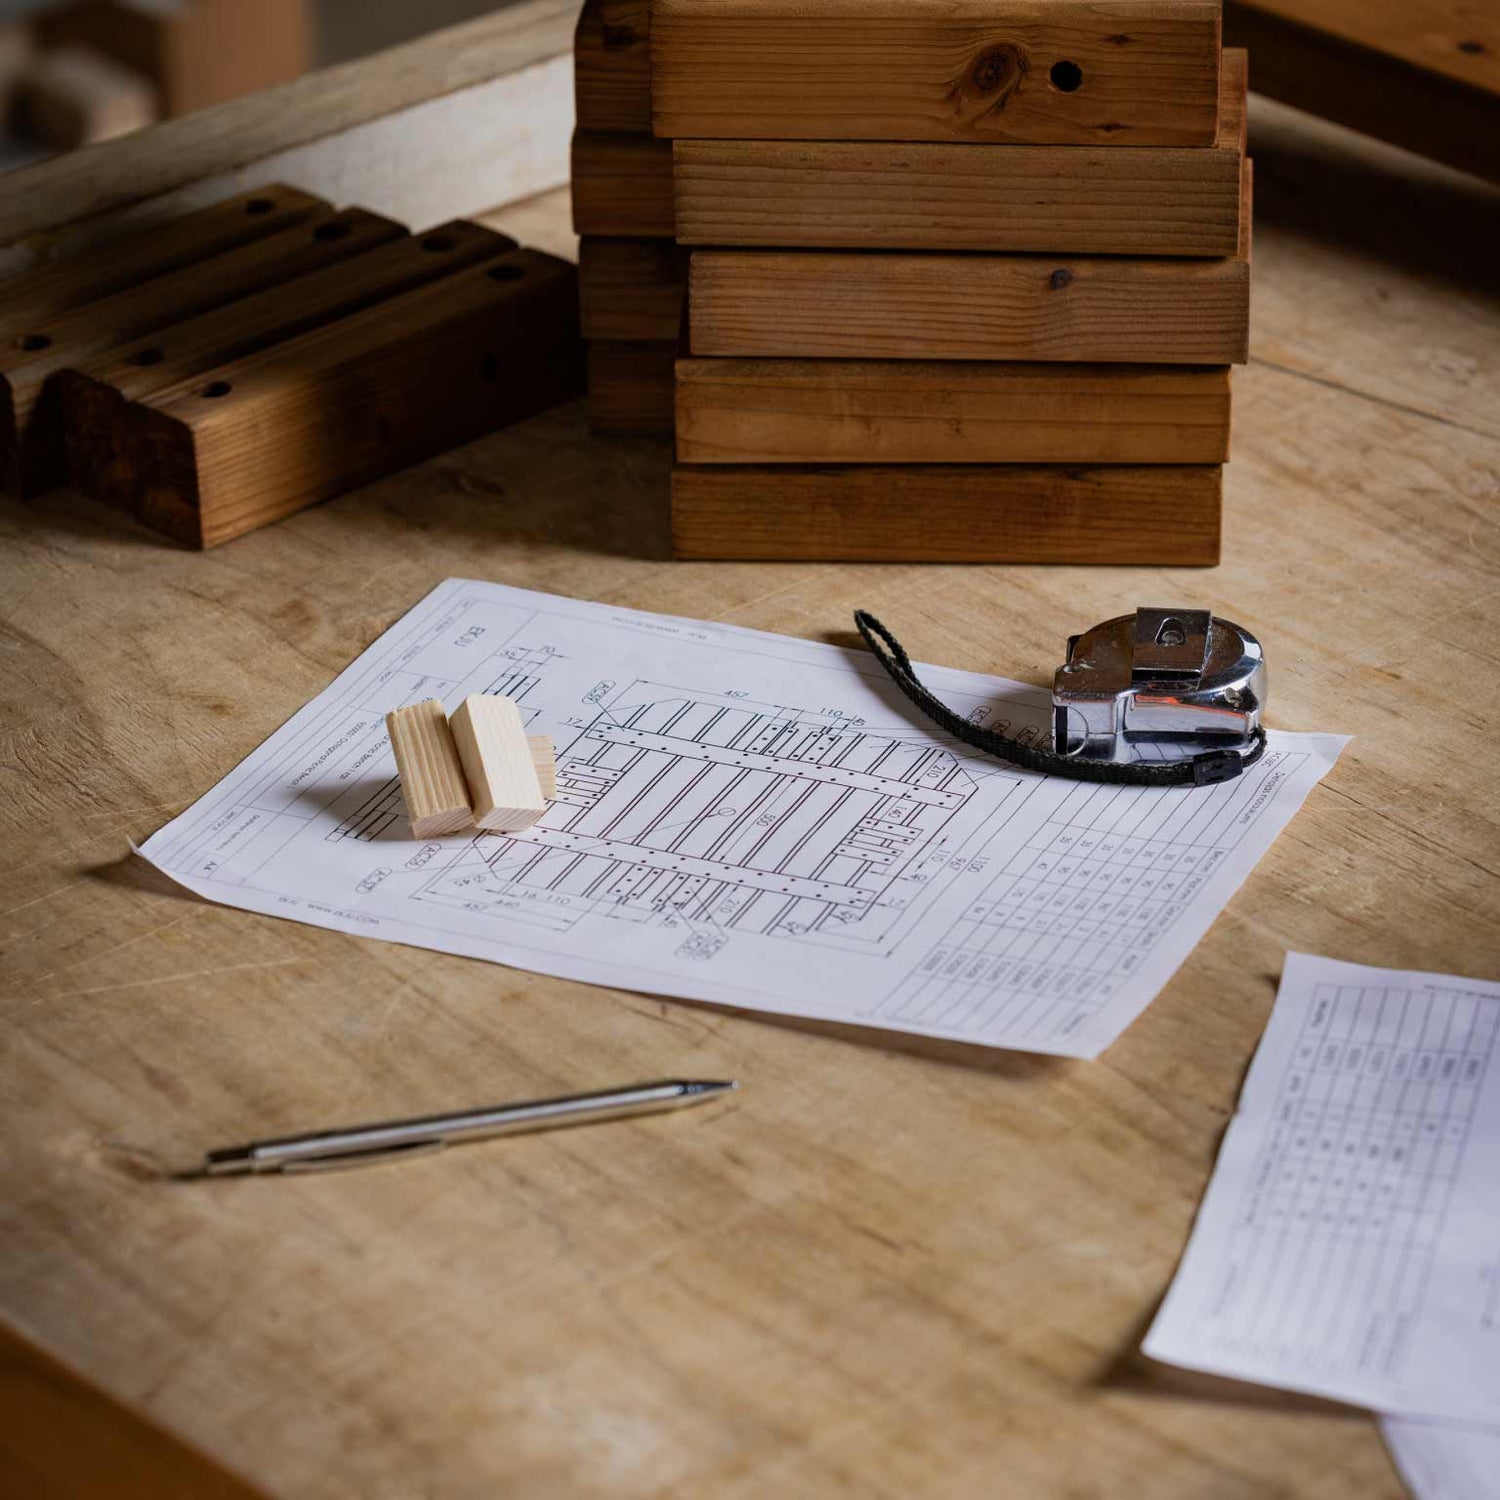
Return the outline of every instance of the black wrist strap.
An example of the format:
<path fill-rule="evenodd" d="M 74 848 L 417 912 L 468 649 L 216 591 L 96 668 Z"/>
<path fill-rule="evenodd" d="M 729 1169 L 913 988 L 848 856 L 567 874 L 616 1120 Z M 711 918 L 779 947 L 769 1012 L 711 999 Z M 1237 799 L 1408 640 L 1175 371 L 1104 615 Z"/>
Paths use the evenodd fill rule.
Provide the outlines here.
<path fill-rule="evenodd" d="M 854 622 L 869 649 L 912 703 L 950 735 L 973 747 L 1027 770 L 1083 781 L 1128 785 L 1164 787 L 1203 786 L 1230 780 L 1260 760 L 1267 747 L 1265 730 L 1255 729 L 1252 747 L 1243 753 L 1235 750 L 1211 751 L 1177 761 L 1116 763 L 1086 760 L 1043 749 L 984 728 L 954 713 L 921 684 L 904 649 L 887 628 L 871 614 L 861 610 L 854 613 Z"/>

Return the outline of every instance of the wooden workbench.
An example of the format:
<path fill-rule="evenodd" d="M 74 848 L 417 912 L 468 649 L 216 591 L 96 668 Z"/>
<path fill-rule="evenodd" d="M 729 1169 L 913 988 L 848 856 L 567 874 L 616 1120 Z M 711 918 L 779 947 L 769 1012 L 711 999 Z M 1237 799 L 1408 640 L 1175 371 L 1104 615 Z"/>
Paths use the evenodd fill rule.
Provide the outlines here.
<path fill-rule="evenodd" d="M 1494 190 L 1255 101 L 1257 209 L 1253 359 L 1239 375 L 1223 566 L 1203 571 L 673 564 L 665 560 L 666 448 L 589 439 L 580 408 L 562 409 L 203 555 L 187 554 L 74 494 L 0 506 L 4 797 L 0 799 L 0 1109 L 0 1318 L 89 1383 L 1 1362 L 0 1468 L 48 1424 L 63 1464 L 104 1394 L 273 1495 L 306 1497 L 819 1496 L 1383 1500 L 1401 1489 L 1366 1414 L 1152 1366 L 1137 1343 L 1172 1274 L 1289 950 L 1493 977 L 1500 971 L 1496 796 L 1500 330 Z M 917 657 L 1045 682 L 1068 632 L 1145 601 L 1205 604 L 1254 629 L 1271 654 L 1273 724 L 1353 733 L 1353 744 L 1162 995 L 1101 1061 L 1073 1063 L 647 999 L 216 908 L 168 886 L 128 849 L 199 796 L 435 583 L 454 574 L 818 638 L 846 638 L 856 605 L 892 621 Z M 659 1075 L 737 1076 L 743 1092 L 717 1109 L 463 1150 L 431 1163 L 314 1178 L 195 1184 L 162 1180 L 159 1167 L 248 1136 Z M 173 1444 L 119 1442 L 99 1494 L 239 1494 Z M 565 195 L 554 191 L 497 217 L 535 242 L 567 242 Z M 146 158 L 126 142 L 108 179 L 126 197 Z M 149 194 L 186 193 L 187 171 L 150 178 Z M 77 168 L 62 165 L 64 208 L 84 202 Z"/>

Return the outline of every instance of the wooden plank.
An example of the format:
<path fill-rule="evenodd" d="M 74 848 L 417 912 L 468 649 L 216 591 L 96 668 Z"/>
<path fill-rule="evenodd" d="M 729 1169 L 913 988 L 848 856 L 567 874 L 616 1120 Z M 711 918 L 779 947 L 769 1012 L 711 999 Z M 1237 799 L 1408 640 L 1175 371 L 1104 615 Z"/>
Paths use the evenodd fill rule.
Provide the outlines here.
<path fill-rule="evenodd" d="M 523 249 L 490 264 L 458 272 L 434 284 L 147 397 L 130 409 L 138 427 L 129 450 L 142 455 L 139 519 L 189 546 L 209 547 L 578 394 L 582 387 L 574 267 L 547 255 Z"/>
<path fill-rule="evenodd" d="M 396 765 L 411 838 L 424 839 L 455 833 L 473 825 L 474 817 L 462 762 L 442 701 L 430 698 L 386 713 L 386 730 Z"/>
<path fill-rule="evenodd" d="M 673 430 L 674 394 L 673 368 L 678 346 L 676 340 L 655 342 L 590 341 L 587 347 L 588 426 L 597 434 L 648 436 L 670 436 Z"/>
<path fill-rule="evenodd" d="M 500 694 L 470 694 L 454 712 L 451 722 L 452 735 L 471 797 L 475 825 L 483 831 L 518 832 L 533 825 L 545 813 L 547 804 L 540 785 L 540 776 L 515 701 Z"/>
<path fill-rule="evenodd" d="M 1222 470 L 1217 466 L 1130 466 L 1087 468 L 1018 465 L 864 465 L 836 467 L 676 466 L 672 478 L 672 544 L 678 559 L 1004 563 L 1211 566 L 1219 561 Z"/>
<path fill-rule="evenodd" d="M 588 340 L 639 341 L 674 340 L 681 331 L 687 288 L 687 254 L 670 240 L 585 239 L 580 242 L 579 277 L 582 334 Z"/>
<path fill-rule="evenodd" d="M 479 213 L 566 182 L 571 119 L 572 43 L 578 0 L 522 0 L 491 15 L 432 34 L 374 57 L 334 67 L 96 148 L 85 157 L 69 157 L 12 173 L 0 198 L 0 277 L 30 269 L 40 257 L 109 243 L 135 227 L 150 227 L 268 181 L 284 181 L 344 202 L 372 202 L 391 215 L 418 226 Z"/>
<path fill-rule="evenodd" d="M 0 1426 L 0 1473 L 4 1473 L 7 1493 L 28 1500 L 265 1500 L 263 1492 L 84 1380 L 77 1372 L 0 1321 L 0 1407 L 6 1414 Z"/>
<path fill-rule="evenodd" d="M 652 36 L 654 128 L 658 136 L 695 138 L 956 141 L 1063 144 L 1207 146 L 1215 139 L 1221 14 L 1218 0 L 1054 0 L 1042 7 L 1028 0 L 948 0 L 914 9 L 905 0 L 656 0 Z"/>
<path fill-rule="evenodd" d="M 296 78 L 313 67 L 312 22 L 307 0 L 144 0 L 76 0 L 39 17 L 39 32 L 46 47 L 81 45 L 102 51 L 152 82 L 168 115 L 177 115 L 201 109 Z"/>
<path fill-rule="evenodd" d="M 150 80 L 104 54 L 85 47 L 67 46 L 39 54 L 19 81 L 13 103 L 15 128 L 27 139 L 65 152 L 108 140 L 152 125 L 159 117 L 159 104 Z"/>
<path fill-rule="evenodd" d="M 817 360 L 683 359 L 676 363 L 676 432 L 678 461 L 693 464 L 1001 463 L 1216 464 L 1228 457 L 1230 421 L 1229 369 L 1157 366 Z"/>
<path fill-rule="evenodd" d="M 675 142 L 672 171 L 677 239 L 686 244 L 1208 256 L 1233 255 L 1238 242 L 1247 78 L 1245 53 L 1224 53 L 1217 138 L 1209 148 L 1142 147 L 1125 152 L 1104 147 L 920 143 L 680 140 Z"/>
<path fill-rule="evenodd" d="M 651 104 L 652 78 L 649 36 L 630 26 L 611 26 L 602 19 L 601 0 L 585 0 L 575 34 L 575 111 L 579 130 L 650 133 L 652 127 Z"/>
<path fill-rule="evenodd" d="M 152 229 L 127 235 L 106 246 L 69 256 L 0 285 L 0 342 L 9 343 L 26 330 L 23 324 L 65 312 L 308 220 L 316 212 L 330 209 L 327 201 L 315 195 L 279 183 L 251 189 Z"/>
<path fill-rule="evenodd" d="M 672 143 L 647 136 L 582 132 L 575 133 L 572 145 L 572 196 L 574 229 L 582 236 L 669 237 L 674 234 Z"/>
<path fill-rule="evenodd" d="M 36 325 L 28 325 L 9 350 L 0 350 L 0 470 L 25 498 L 63 481 L 66 466 L 60 390 L 56 377 L 63 371 L 129 341 L 142 339 L 187 318 L 350 257 L 405 234 L 401 225 L 363 210 L 324 211 L 299 224 Z"/>
<path fill-rule="evenodd" d="M 62 427 L 67 436 L 67 478 L 74 487 L 109 504 L 130 510 L 135 505 L 140 463 L 128 446 L 134 426 L 126 410 L 127 404 L 211 370 L 516 248 L 511 238 L 465 221 L 455 221 L 417 237 L 401 236 L 355 256 L 159 331 L 146 342 L 120 346 L 57 375 Z"/>
<path fill-rule="evenodd" d="M 1500 180 L 1500 15 L 1493 6 L 1465 0 L 1401 0 L 1397 3 L 1370 3 L 1366 0 L 1227 0 L 1224 19 L 1225 39 L 1253 51 L 1258 92 L 1496 182 Z"/>
<path fill-rule="evenodd" d="M 1237 257 L 1212 260 L 1014 256 L 984 257 L 940 253 L 732 250 L 697 250 L 691 255 L 689 299 L 692 355 L 705 356 L 1228 364 L 1245 362 L 1248 352 L 1250 262 Z"/>

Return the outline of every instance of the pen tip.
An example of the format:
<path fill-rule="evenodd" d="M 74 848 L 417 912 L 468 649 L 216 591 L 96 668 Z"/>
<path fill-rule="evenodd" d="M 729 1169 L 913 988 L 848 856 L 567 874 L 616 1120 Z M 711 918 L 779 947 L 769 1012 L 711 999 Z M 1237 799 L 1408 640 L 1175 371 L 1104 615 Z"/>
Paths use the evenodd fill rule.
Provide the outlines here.
<path fill-rule="evenodd" d="M 715 1094 L 738 1089 L 738 1083 L 734 1080 L 700 1080 L 698 1081 L 685 1081 L 683 1086 L 685 1091 L 690 1094 Z"/>

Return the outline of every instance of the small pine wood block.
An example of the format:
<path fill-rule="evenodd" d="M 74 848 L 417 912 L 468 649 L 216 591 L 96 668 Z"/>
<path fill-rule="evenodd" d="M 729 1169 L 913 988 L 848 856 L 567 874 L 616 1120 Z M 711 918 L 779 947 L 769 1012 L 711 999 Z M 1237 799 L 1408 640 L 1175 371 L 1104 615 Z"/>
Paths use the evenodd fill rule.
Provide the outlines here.
<path fill-rule="evenodd" d="M 689 272 L 690 352 L 695 356 L 934 360 L 979 360 L 1222 365 L 1248 360 L 1252 170 L 1247 158 L 1241 174 L 1240 246 L 1235 256 L 1215 259 L 996 255 L 831 251 L 695 250 Z"/>
<path fill-rule="evenodd" d="M 542 795 L 548 802 L 556 796 L 557 779 L 554 747 L 550 736 L 527 736 L 527 743 Z"/>
<path fill-rule="evenodd" d="M 674 363 L 678 347 L 676 340 L 651 342 L 621 342 L 595 341 L 588 344 L 588 414 L 590 427 L 595 433 L 625 436 L 672 436 L 674 416 Z"/>
<path fill-rule="evenodd" d="M 130 444 L 141 457 L 138 516 L 144 523 L 190 546 L 209 547 L 581 394 L 583 383 L 575 269 L 568 263 L 536 251 L 519 250 L 486 265 L 476 266 L 132 403 Z"/>
<path fill-rule="evenodd" d="M 684 140 L 675 142 L 672 172 L 677 240 L 698 245 L 961 250 L 1204 257 L 1234 255 L 1239 242 L 1242 162 L 1245 143 L 1247 69 L 1244 51 L 1225 51 L 1217 138 L 1209 148 L 1147 147 L 1124 151 L 1103 147 L 922 143 Z"/>
<path fill-rule="evenodd" d="M 514 700 L 498 695 L 470 695 L 451 717 L 452 732 L 471 795 L 475 825 L 485 831 L 514 833 L 532 825 L 546 812 L 547 799 L 541 786 L 533 754 Z"/>
<path fill-rule="evenodd" d="M 150 79 L 101 52 L 82 46 L 67 46 L 38 55 L 19 81 L 13 109 L 20 129 L 27 138 L 64 151 L 107 140 L 154 124 L 161 113 L 157 91 Z"/>
<path fill-rule="evenodd" d="M 1208 146 L 1214 141 L 1219 92 L 1220 6 L 1217 0 L 952 0 L 915 5 L 905 0 L 656 0 L 652 23 L 654 131 L 669 138 L 1011 142 L 1025 144 Z"/>
<path fill-rule="evenodd" d="M 424 839 L 454 833 L 470 826 L 474 820 L 459 753 L 442 702 L 432 699 L 396 709 L 385 716 L 413 838 Z"/>
<path fill-rule="evenodd" d="M 574 230 L 582 236 L 613 236 L 634 238 L 673 237 L 675 224 L 673 202 L 673 143 L 643 135 L 579 131 L 573 135 L 571 158 L 571 192 Z"/>
<path fill-rule="evenodd" d="M 384 220 L 356 221 L 354 233 L 370 248 L 334 264 L 175 325 L 140 342 L 120 346 L 58 375 L 69 483 L 81 492 L 120 508 L 133 509 L 139 488 L 142 461 L 129 442 L 135 427 L 128 404 L 216 368 L 515 249 L 516 241 L 476 224 L 456 220 L 417 237 L 406 236 Z"/>
<path fill-rule="evenodd" d="M 109 297 L 140 284 L 307 221 L 316 213 L 332 211 L 326 200 L 294 188 L 275 183 L 244 194 L 32 271 L 0 287 L 0 344 L 9 346 L 51 317 Z"/>
<path fill-rule="evenodd" d="M 1003 563 L 1213 566 L 1219 559 L 1222 469 L 1217 466 L 1134 466 L 1087 468 L 1051 466 L 861 466 L 837 467 L 677 467 L 672 480 L 673 555 L 680 559 Z"/>
<path fill-rule="evenodd" d="M 588 340 L 661 341 L 674 339 L 680 334 L 687 289 L 687 254 L 671 240 L 600 239 L 585 237 L 580 241 L 579 268 L 580 305 L 582 334 Z"/>
<path fill-rule="evenodd" d="M 676 433 L 678 462 L 698 464 L 961 463 L 1215 464 L 1227 459 L 1230 427 L 1230 373 L 1227 367 L 834 360 L 685 359 L 676 363 Z"/>
<path fill-rule="evenodd" d="M 228 250 L 105 299 L 37 323 L 0 353 L 0 469 L 25 499 L 64 481 L 66 468 L 60 373 L 131 341 L 142 339 L 191 317 L 335 263 L 405 234 L 401 225 L 357 208 L 335 213 L 327 209 L 277 233 Z"/>
<path fill-rule="evenodd" d="M 602 18 L 602 0 L 586 0 L 575 32 L 574 46 L 576 123 L 579 130 L 652 133 L 651 97 L 652 85 L 650 34 L 631 25 L 611 25 Z"/>

